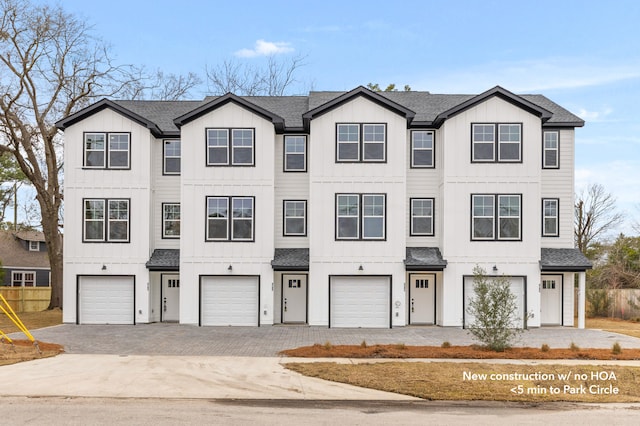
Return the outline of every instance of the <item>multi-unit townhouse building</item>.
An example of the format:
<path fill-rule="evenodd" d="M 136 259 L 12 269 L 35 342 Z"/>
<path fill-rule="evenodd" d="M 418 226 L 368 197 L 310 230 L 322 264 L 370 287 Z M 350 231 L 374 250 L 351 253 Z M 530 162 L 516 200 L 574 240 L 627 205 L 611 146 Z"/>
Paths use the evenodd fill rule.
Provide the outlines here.
<path fill-rule="evenodd" d="M 195 101 L 100 101 L 56 123 L 65 134 L 64 322 L 122 324 L 175 321 L 185 324 L 254 326 L 293 323 L 335 327 L 391 327 L 428 324 L 461 327 L 473 321 L 465 311 L 473 291 L 473 267 L 507 277 L 518 302 L 518 327 L 574 326 L 574 279 L 578 284 L 578 325 L 583 326 L 585 271 L 592 265 L 573 245 L 574 129 L 584 125 L 583 120 L 541 95 L 516 95 L 498 86 L 478 95 L 443 95 L 420 92 L 377 93 L 360 87 L 348 92 L 311 92 L 308 96 L 246 97 L 232 94 Z"/>

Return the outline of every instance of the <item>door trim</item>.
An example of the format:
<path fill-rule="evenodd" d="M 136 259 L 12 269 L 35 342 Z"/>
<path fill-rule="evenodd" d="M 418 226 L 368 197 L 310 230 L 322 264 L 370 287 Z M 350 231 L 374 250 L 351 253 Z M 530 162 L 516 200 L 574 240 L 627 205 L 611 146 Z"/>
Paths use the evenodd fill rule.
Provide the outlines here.
<path fill-rule="evenodd" d="M 409 290 L 408 295 L 409 301 L 411 301 L 411 294 L 413 287 L 412 282 L 413 276 L 418 275 L 432 275 L 434 280 L 433 285 L 434 285 L 433 289 L 434 293 L 433 299 L 433 323 L 430 324 L 426 323 L 423 324 L 419 323 L 414 325 L 436 325 L 437 317 L 437 276 L 435 272 L 410 272 L 409 275 Z M 407 305 L 408 313 L 409 325 L 413 325 L 411 318 L 411 307 L 409 303 Z"/>
<path fill-rule="evenodd" d="M 309 300 L 308 302 L 309 294 L 309 273 L 282 272 L 281 275 L 281 283 L 280 317 L 280 324 L 308 324 L 308 320 Z M 299 323 L 295 322 L 287 323 L 284 320 L 284 285 L 285 275 L 294 275 L 305 276 L 306 281 L 305 286 L 305 318 L 304 323 Z"/>

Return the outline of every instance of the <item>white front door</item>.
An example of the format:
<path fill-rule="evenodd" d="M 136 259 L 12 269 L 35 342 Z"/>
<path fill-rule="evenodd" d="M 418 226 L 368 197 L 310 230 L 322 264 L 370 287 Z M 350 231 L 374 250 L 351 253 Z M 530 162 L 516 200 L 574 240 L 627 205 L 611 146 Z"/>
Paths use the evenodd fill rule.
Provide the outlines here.
<path fill-rule="evenodd" d="M 167 322 L 175 322 L 179 321 L 179 308 L 180 286 L 180 282 L 179 275 L 162 275 L 162 290 L 161 309 L 162 321 Z"/>
<path fill-rule="evenodd" d="M 562 304 L 562 276 L 558 275 L 543 275 L 541 278 L 541 299 L 540 303 L 541 315 L 541 325 L 562 325 L 562 312 L 561 308 Z"/>
<path fill-rule="evenodd" d="M 307 323 L 307 276 L 303 275 L 283 274 L 282 279 L 282 323 Z"/>
<path fill-rule="evenodd" d="M 435 285 L 436 283 L 434 274 L 411 274 L 409 294 L 410 300 L 409 306 L 410 312 L 409 311 L 410 324 L 435 324 Z"/>

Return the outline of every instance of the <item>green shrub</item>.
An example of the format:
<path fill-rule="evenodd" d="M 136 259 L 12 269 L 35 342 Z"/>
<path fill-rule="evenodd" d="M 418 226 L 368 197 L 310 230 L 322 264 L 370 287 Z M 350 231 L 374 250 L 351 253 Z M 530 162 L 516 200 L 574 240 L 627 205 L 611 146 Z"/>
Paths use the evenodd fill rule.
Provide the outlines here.
<path fill-rule="evenodd" d="M 451 346 L 450 342 L 446 341 L 441 344 L 442 349 L 443 348 L 450 348 Z"/>
<path fill-rule="evenodd" d="M 612 353 L 616 355 L 619 355 L 622 351 L 622 349 L 619 343 L 617 342 L 615 342 L 612 347 Z"/>
<path fill-rule="evenodd" d="M 573 351 L 576 352 L 580 350 L 579 346 L 577 345 L 573 342 L 572 341 L 569 347 L 570 349 L 571 350 Z"/>
<path fill-rule="evenodd" d="M 549 352 L 550 348 L 548 344 L 542 344 L 541 349 L 542 352 Z"/>
<path fill-rule="evenodd" d="M 363 340 L 360 345 L 361 348 L 367 348 L 368 346 L 365 340 Z"/>
<path fill-rule="evenodd" d="M 608 317 L 612 302 L 612 298 L 611 297 L 606 289 L 591 289 L 586 292 L 586 297 L 588 304 L 587 315 L 590 317 Z"/>

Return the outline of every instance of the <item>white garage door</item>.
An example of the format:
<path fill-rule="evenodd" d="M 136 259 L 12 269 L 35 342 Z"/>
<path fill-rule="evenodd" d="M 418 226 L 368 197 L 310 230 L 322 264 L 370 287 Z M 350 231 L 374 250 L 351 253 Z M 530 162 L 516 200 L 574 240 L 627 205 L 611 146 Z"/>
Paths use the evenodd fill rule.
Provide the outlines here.
<path fill-rule="evenodd" d="M 343 327 L 390 328 L 390 281 L 389 277 L 332 277 L 330 292 L 330 327 Z"/>
<path fill-rule="evenodd" d="M 517 308 L 516 313 L 516 317 L 513 323 L 513 328 L 524 328 L 525 302 L 525 292 L 524 277 L 512 277 L 507 279 L 509 279 L 511 292 L 516 296 L 516 302 Z M 474 277 L 464 277 L 464 327 L 474 323 L 474 317 L 467 312 L 467 309 L 472 298 L 475 294 L 474 289 Z"/>
<path fill-rule="evenodd" d="M 258 277 L 203 277 L 201 283 L 201 326 L 258 326 L 259 310 L 259 292 Z"/>
<path fill-rule="evenodd" d="M 120 277 L 101 276 L 95 277 L 83 276 L 79 278 L 78 290 L 79 316 L 78 323 L 83 324 L 134 324 L 134 277 Z"/>

